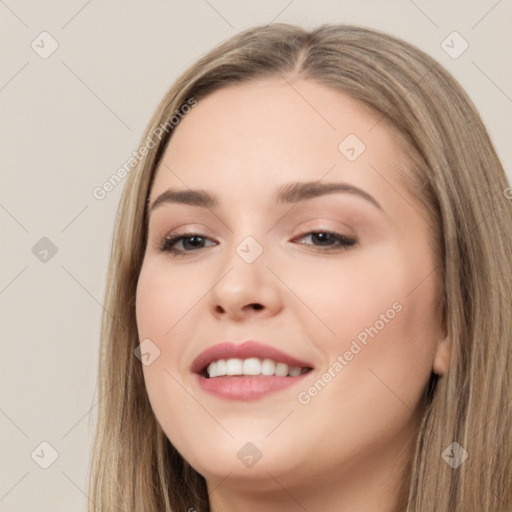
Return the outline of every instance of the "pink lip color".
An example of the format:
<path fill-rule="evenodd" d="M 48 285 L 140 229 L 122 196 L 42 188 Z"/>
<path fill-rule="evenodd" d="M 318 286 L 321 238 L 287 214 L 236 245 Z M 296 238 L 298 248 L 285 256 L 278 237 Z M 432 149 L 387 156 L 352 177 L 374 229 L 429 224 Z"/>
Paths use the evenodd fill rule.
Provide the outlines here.
<path fill-rule="evenodd" d="M 195 374 L 200 387 L 205 391 L 223 398 L 238 400 L 252 400 L 260 398 L 270 393 L 287 388 L 295 384 L 308 374 L 303 374 L 297 377 L 257 376 L 236 376 L 216 377 L 211 379 L 204 377 L 201 373 L 204 368 L 213 361 L 221 359 L 239 358 L 244 359 L 252 357 L 272 359 L 277 362 L 282 362 L 292 366 L 307 367 L 312 368 L 311 364 L 295 358 L 273 347 L 253 341 L 247 341 L 238 345 L 226 342 L 211 347 L 200 354 L 192 363 L 191 370 Z"/>
<path fill-rule="evenodd" d="M 259 399 L 269 394 L 289 387 L 295 384 L 307 374 L 296 377 L 258 376 L 232 376 L 209 378 L 196 374 L 195 376 L 198 380 L 199 386 L 205 391 L 222 398 L 242 401 Z"/>

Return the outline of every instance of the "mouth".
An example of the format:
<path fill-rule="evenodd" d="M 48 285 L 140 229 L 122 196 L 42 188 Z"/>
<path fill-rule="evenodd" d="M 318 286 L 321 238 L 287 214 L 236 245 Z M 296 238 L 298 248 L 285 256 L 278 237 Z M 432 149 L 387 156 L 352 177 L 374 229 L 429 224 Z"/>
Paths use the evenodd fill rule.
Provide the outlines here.
<path fill-rule="evenodd" d="M 255 376 L 297 377 L 311 370 L 309 367 L 291 366 L 287 363 L 275 361 L 269 358 L 261 359 L 254 357 L 243 359 L 236 358 L 222 359 L 211 362 L 201 373 L 205 378 L 232 377 Z"/>
<path fill-rule="evenodd" d="M 260 398 L 266 395 L 292 386 L 314 369 L 310 363 L 298 359 L 273 347 L 253 341 L 247 341 L 241 344 L 223 343 L 214 346 L 201 353 L 193 362 L 191 368 L 202 390 L 223 398 L 239 400 L 251 400 Z"/>

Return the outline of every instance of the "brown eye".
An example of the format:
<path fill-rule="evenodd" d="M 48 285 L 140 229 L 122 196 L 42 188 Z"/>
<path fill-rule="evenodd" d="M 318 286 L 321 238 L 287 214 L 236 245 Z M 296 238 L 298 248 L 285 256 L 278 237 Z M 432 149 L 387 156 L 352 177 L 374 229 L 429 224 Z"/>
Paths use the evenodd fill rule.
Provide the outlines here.
<path fill-rule="evenodd" d="M 303 245 L 311 245 L 320 248 L 332 249 L 347 248 L 357 244 L 356 240 L 337 233 L 325 231 L 317 231 L 315 232 L 311 232 L 301 236 L 298 240 L 303 239 L 310 238 L 312 243 L 306 243 Z"/>
<path fill-rule="evenodd" d="M 184 234 L 177 235 L 164 238 L 160 246 L 160 250 L 164 252 L 169 252 L 175 255 L 180 255 L 186 253 L 195 252 L 199 249 L 201 249 L 209 245 L 215 245 L 216 243 L 212 241 L 207 237 L 197 233 L 186 233 Z M 206 244 L 209 240 L 213 244 Z"/>

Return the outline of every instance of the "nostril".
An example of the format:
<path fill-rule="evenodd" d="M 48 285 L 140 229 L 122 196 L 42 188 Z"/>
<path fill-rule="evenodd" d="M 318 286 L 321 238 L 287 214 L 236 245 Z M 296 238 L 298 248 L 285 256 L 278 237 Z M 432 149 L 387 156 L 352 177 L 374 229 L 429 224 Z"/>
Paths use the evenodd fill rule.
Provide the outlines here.
<path fill-rule="evenodd" d="M 242 309 L 246 312 L 253 311 L 257 311 L 265 309 L 265 308 L 266 307 L 259 303 L 247 303 Z M 229 310 L 229 308 L 224 308 L 219 304 L 215 306 L 215 312 L 218 314 L 227 314 Z"/>

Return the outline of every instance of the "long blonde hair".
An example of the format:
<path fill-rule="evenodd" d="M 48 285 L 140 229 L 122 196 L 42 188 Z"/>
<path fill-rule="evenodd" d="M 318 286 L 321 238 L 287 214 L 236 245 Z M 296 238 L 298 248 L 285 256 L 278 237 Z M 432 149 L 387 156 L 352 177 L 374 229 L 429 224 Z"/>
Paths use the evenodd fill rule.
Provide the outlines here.
<path fill-rule="evenodd" d="M 463 89 L 440 64 L 410 44 L 373 29 L 344 25 L 325 25 L 311 31 L 287 24 L 273 24 L 246 30 L 216 47 L 181 75 L 159 105 L 142 138 L 145 142 L 191 98 L 198 100 L 220 88 L 257 78 L 300 76 L 351 95 L 379 113 L 383 121 L 393 126 L 405 141 L 411 165 L 406 176 L 407 185 L 426 208 L 438 239 L 439 269 L 443 284 L 442 311 L 451 344 L 450 370 L 431 391 L 420 426 L 400 509 L 407 512 L 485 512 L 512 511 L 512 393 L 511 378 L 512 316 L 512 202 L 506 197 L 507 179 L 482 120 Z M 135 314 L 135 292 L 146 246 L 147 228 L 146 204 L 155 170 L 173 130 L 146 154 L 127 177 L 116 219 L 105 300 L 99 360 L 99 411 L 90 478 L 90 511 L 185 512 L 193 508 L 202 512 L 209 509 L 205 480 L 176 452 L 156 421 L 145 390 L 141 363 L 133 354 L 139 343 Z M 469 454 L 467 460 L 456 469 L 443 460 L 442 453 L 455 441 Z"/>

